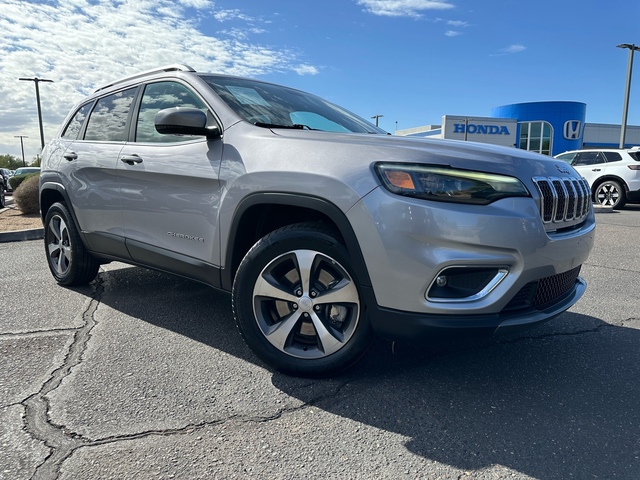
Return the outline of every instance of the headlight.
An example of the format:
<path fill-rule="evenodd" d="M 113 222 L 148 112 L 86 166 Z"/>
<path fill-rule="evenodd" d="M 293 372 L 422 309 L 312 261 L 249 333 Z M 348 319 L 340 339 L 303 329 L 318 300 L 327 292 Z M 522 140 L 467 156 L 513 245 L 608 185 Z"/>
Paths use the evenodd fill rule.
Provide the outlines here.
<path fill-rule="evenodd" d="M 526 187 L 516 178 L 508 176 L 451 168 L 452 167 L 415 164 L 377 163 L 375 169 L 383 184 L 392 193 L 429 200 L 469 204 L 486 205 L 500 199 L 510 197 L 526 197 L 530 196 Z"/>

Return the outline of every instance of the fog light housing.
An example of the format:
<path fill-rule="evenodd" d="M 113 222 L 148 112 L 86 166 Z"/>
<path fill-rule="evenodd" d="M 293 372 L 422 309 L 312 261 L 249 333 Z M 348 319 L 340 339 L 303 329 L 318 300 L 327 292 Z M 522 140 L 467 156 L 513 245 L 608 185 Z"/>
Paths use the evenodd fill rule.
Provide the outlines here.
<path fill-rule="evenodd" d="M 456 266 L 446 268 L 437 275 L 427 290 L 426 299 L 432 302 L 466 302 L 478 300 L 489 294 L 508 274 L 508 267 L 474 267 Z"/>

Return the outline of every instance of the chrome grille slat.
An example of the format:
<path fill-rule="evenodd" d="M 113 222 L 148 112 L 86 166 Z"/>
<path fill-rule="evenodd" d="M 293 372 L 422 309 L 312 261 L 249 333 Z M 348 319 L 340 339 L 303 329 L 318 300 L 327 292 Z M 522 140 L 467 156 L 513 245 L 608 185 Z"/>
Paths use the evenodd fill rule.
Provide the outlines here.
<path fill-rule="evenodd" d="M 571 180 L 566 178 L 563 183 L 568 195 L 566 212 L 565 219 L 568 220 L 573 220 L 576 216 L 576 206 L 577 192 Z"/>
<path fill-rule="evenodd" d="M 544 224 L 561 224 L 564 222 L 573 222 L 582 220 L 588 214 L 591 203 L 591 194 L 589 186 L 585 179 L 548 177 L 534 177 L 533 180 L 537 188 L 540 195 L 540 214 Z"/>

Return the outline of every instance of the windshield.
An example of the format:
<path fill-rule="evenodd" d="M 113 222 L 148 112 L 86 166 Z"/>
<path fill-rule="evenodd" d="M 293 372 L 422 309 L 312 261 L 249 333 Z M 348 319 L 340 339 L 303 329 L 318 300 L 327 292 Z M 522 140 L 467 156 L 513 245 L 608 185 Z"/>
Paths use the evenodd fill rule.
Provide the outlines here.
<path fill-rule="evenodd" d="M 202 77 L 221 98 L 243 119 L 255 125 L 271 128 L 290 128 L 342 132 L 386 134 L 384 130 L 380 129 L 363 119 L 347 111 L 316 96 L 290 88 L 248 79 L 219 76 L 204 76 Z"/>

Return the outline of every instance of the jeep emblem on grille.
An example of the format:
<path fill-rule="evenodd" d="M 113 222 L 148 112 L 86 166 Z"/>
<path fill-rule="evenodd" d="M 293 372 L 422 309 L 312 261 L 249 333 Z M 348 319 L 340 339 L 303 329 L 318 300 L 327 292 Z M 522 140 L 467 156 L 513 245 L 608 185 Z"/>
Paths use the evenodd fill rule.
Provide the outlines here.
<path fill-rule="evenodd" d="M 560 172 L 565 174 L 569 174 L 570 172 L 569 168 L 566 167 L 568 166 L 557 164 L 556 163 L 556 167 L 559 171 Z"/>

